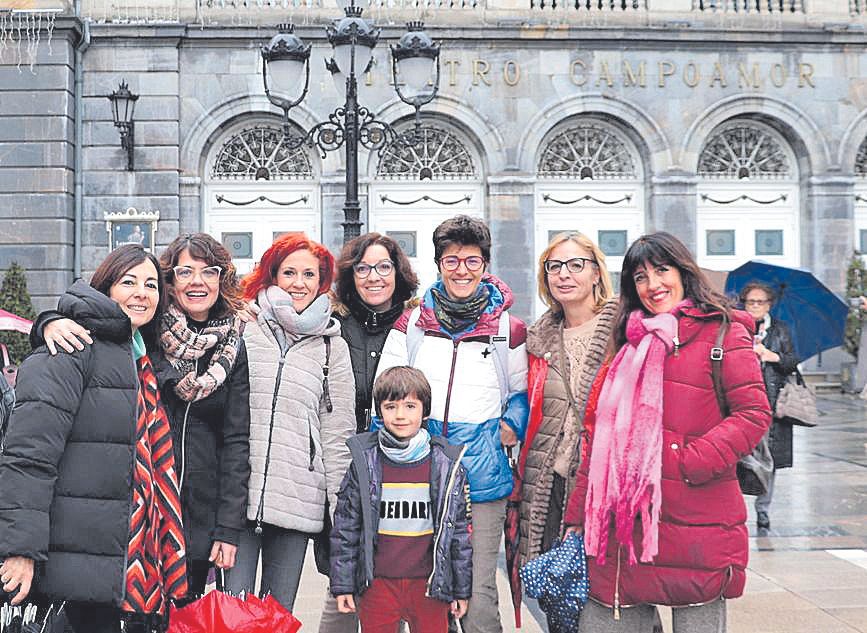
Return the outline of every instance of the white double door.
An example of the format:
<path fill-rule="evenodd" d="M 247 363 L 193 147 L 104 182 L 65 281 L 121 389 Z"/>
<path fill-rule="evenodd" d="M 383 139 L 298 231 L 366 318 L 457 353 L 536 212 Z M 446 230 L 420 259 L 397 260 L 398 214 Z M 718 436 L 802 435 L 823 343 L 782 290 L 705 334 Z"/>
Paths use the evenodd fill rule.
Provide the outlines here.
<path fill-rule="evenodd" d="M 749 260 L 758 259 L 782 266 L 796 267 L 800 265 L 799 202 L 797 182 L 777 181 L 762 183 L 739 182 L 702 183 L 699 187 L 697 204 L 696 239 L 698 262 L 701 266 L 713 270 L 730 271 Z"/>
<path fill-rule="evenodd" d="M 432 182 L 421 183 L 380 184 L 371 186 L 369 201 L 369 230 L 381 233 L 396 240 L 408 257 L 419 279 L 419 296 L 438 278 L 438 271 L 434 261 L 433 232 L 440 223 L 449 218 L 461 214 L 484 219 L 484 203 L 481 186 L 477 184 Z"/>
<path fill-rule="evenodd" d="M 312 239 L 319 242 L 321 230 L 321 215 L 319 207 L 319 189 L 312 183 L 284 183 L 215 184 L 205 187 L 205 207 L 204 230 L 224 245 L 231 253 L 238 272 L 243 275 L 250 271 L 277 237 L 288 232 L 302 232 Z"/>

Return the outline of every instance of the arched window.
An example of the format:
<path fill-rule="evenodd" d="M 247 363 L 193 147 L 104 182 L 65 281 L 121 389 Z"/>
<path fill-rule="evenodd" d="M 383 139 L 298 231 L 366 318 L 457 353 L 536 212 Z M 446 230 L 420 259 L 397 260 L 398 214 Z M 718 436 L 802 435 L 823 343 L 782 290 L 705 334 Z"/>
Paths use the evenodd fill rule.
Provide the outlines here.
<path fill-rule="evenodd" d="M 306 150 L 302 148 L 291 150 L 282 143 L 283 133 L 280 128 L 266 125 L 258 125 L 246 128 L 227 139 L 219 150 L 213 163 L 212 178 L 216 180 L 273 180 L 308 179 L 313 177 L 312 167 Z"/>
<path fill-rule="evenodd" d="M 866 137 L 859 147 L 856 155 L 855 164 L 855 174 L 860 178 L 867 178 L 867 139 Z"/>
<path fill-rule="evenodd" d="M 750 179 L 761 180 L 780 180 L 792 178 L 792 168 L 787 152 L 773 133 L 763 127 L 748 123 L 740 122 L 723 129 L 712 137 L 705 146 L 700 155 L 698 165 L 698 174 L 704 178 L 736 180 Z"/>
<path fill-rule="evenodd" d="M 551 138 L 541 155 L 538 168 L 538 176 L 548 178 L 562 178 L 584 180 L 604 180 L 633 179 L 638 177 L 635 161 L 631 152 L 624 141 L 606 126 L 593 122 L 586 122 L 568 128 Z"/>
<path fill-rule="evenodd" d="M 377 177 L 382 179 L 405 180 L 465 180 L 474 179 L 478 177 L 471 153 L 462 140 L 453 133 L 440 127 L 425 125 L 421 130 L 422 139 L 415 145 L 392 144 L 385 149 L 377 167 Z"/>

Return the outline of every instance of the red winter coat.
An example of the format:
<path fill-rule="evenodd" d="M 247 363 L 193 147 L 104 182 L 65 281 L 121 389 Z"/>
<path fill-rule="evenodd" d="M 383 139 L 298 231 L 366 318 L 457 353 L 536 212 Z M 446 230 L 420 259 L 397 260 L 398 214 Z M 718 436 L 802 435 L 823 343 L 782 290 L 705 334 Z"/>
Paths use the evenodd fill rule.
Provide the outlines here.
<path fill-rule="evenodd" d="M 771 416 L 759 364 L 752 345 L 753 319 L 737 310 L 723 344 L 722 381 L 731 415 L 721 418 L 712 380 L 710 352 L 715 345 L 720 323 L 720 313 L 708 314 L 691 307 L 678 320 L 679 350 L 665 359 L 663 395 L 662 500 L 659 523 L 658 554 L 652 563 L 629 565 L 627 555 L 619 546 L 612 528 L 609 535 L 606 564 L 598 565 L 595 558 L 588 558 L 591 597 L 602 604 L 627 606 L 645 603 L 679 606 L 702 604 L 722 597 L 733 598 L 743 595 L 748 552 L 745 505 L 736 476 L 736 462 L 751 451 L 770 426 Z M 601 372 L 591 391 L 585 420 L 584 457 L 565 513 L 566 524 L 583 526 L 596 404 L 607 371 Z M 641 522 L 637 518 L 634 539 L 637 557 L 641 555 Z"/>

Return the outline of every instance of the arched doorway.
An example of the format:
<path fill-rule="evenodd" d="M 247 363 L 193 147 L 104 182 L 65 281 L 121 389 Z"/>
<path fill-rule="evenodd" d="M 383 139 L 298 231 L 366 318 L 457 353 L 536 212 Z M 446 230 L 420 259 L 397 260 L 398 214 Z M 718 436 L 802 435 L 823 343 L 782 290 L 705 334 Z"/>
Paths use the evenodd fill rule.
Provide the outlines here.
<path fill-rule="evenodd" d="M 697 209 L 697 254 L 700 265 L 715 270 L 731 270 L 749 259 L 759 259 L 785 266 L 798 266 L 800 262 L 799 241 L 799 196 L 797 163 L 789 143 L 770 126 L 755 120 L 737 119 L 720 126 L 713 132 L 699 155 L 698 168 L 699 179 Z"/>
<path fill-rule="evenodd" d="M 643 233 L 645 224 L 644 209 L 645 192 L 642 162 L 635 146 L 619 127 L 594 117 L 582 117 L 558 126 L 548 135 L 538 159 L 535 198 L 535 262 L 554 234 L 566 231 L 580 231 L 595 241 L 606 255 L 606 261 L 616 287 L 619 287 L 619 272 L 628 245 Z M 536 315 L 546 308 L 537 298 Z"/>
<path fill-rule="evenodd" d="M 280 126 L 272 122 L 249 122 L 229 129 L 221 142 L 215 144 L 213 153 L 206 165 L 204 193 L 204 229 L 228 248 L 240 273 L 248 273 L 277 236 L 287 232 L 304 232 L 313 239 L 320 239 L 321 225 L 319 188 L 314 179 L 314 171 L 307 148 L 291 150 L 282 143 L 283 133 Z"/>
<path fill-rule="evenodd" d="M 484 218 L 485 209 L 480 160 L 468 142 L 455 130 L 440 122 L 426 122 L 422 129 L 420 142 L 413 146 L 395 144 L 385 148 L 377 163 L 375 179 L 370 189 L 369 204 L 369 225 L 371 230 L 386 234 L 397 240 L 408 256 L 419 278 L 421 292 L 437 279 L 437 274 L 431 237 L 436 226 L 449 217 L 460 214 Z"/>

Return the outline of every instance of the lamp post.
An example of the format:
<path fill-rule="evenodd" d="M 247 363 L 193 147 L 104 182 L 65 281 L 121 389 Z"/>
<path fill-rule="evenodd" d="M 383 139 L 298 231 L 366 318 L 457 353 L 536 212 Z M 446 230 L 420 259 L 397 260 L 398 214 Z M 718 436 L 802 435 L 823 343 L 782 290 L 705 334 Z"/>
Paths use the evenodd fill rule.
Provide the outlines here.
<path fill-rule="evenodd" d="M 119 86 L 108 98 L 112 105 L 113 124 L 119 129 L 121 138 L 121 146 L 127 153 L 127 170 L 131 172 L 134 168 L 134 114 L 135 104 L 139 97 L 130 91 L 126 82 L 122 80 Z"/>
<path fill-rule="evenodd" d="M 330 114 L 327 121 L 319 122 L 304 134 L 292 134 L 288 113 L 291 108 L 302 102 L 308 92 L 310 47 L 296 35 L 291 24 L 279 25 L 279 31 L 262 50 L 264 88 L 269 101 L 283 110 L 283 143 L 291 149 L 316 145 L 324 158 L 326 152 L 345 148 L 346 164 L 346 181 L 344 207 L 344 243 L 361 234 L 360 207 L 358 196 L 358 145 L 381 152 L 391 144 L 416 145 L 421 139 L 420 109 L 437 95 L 439 83 L 439 48 L 424 31 L 422 22 L 409 22 L 408 30 L 391 49 L 393 86 L 402 101 L 415 108 L 414 126 L 410 132 L 399 133 L 387 123 L 376 119 L 369 109 L 358 103 L 358 76 L 369 69 L 381 30 L 362 18 L 363 9 L 353 0 L 348 4 L 338 1 L 345 15 L 326 28 L 326 35 L 333 48 L 333 56 L 325 63 L 340 91 L 344 93 L 344 103 Z"/>

